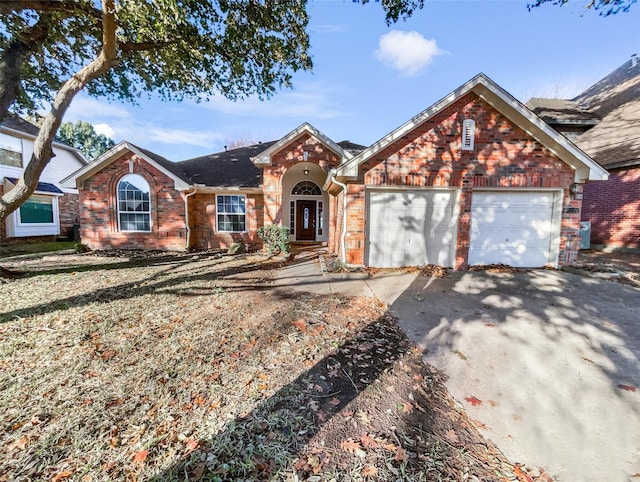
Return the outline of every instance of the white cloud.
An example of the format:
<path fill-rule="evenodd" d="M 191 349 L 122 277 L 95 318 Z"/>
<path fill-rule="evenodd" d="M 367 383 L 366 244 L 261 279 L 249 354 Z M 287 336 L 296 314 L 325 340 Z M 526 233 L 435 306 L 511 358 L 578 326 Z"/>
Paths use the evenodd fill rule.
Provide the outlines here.
<path fill-rule="evenodd" d="M 399 71 L 404 76 L 415 76 L 422 72 L 433 59 L 438 55 L 444 53 L 438 46 L 434 39 L 428 40 L 420 33 L 413 31 L 403 31 L 393 30 L 379 37 L 378 49 L 375 52 L 375 57 L 381 62 Z"/>
<path fill-rule="evenodd" d="M 65 121 L 73 121 L 82 120 L 90 122 L 94 119 L 111 118 L 117 118 L 122 119 L 130 116 L 129 111 L 123 106 L 115 104 L 111 104 L 102 99 L 98 99 L 81 94 L 74 99 L 65 115 Z"/>
<path fill-rule="evenodd" d="M 188 145 L 209 148 L 214 144 L 220 142 L 222 138 L 221 134 L 207 131 L 199 131 L 179 129 L 171 129 L 152 127 L 148 130 L 148 139 L 155 142 L 166 144 Z"/>
<path fill-rule="evenodd" d="M 105 123 L 100 123 L 98 124 L 94 124 L 93 127 L 96 133 L 105 135 L 105 136 L 109 138 L 113 138 L 115 136 L 115 132 L 114 130 L 109 124 Z"/>
<path fill-rule="evenodd" d="M 329 34 L 345 32 L 349 30 L 348 25 L 340 24 L 322 24 L 311 28 L 310 30 L 313 32 L 323 34 Z"/>
<path fill-rule="evenodd" d="M 298 118 L 302 118 L 312 121 L 318 119 L 330 119 L 345 116 L 344 110 L 335 103 L 335 87 L 327 87 L 323 82 L 310 82 L 312 83 L 299 84 L 294 91 L 280 91 L 269 100 L 261 101 L 255 97 L 240 101 L 231 101 L 220 95 L 214 97 L 203 105 L 213 110 L 227 114 L 238 115 L 249 115 L 253 117 Z"/>

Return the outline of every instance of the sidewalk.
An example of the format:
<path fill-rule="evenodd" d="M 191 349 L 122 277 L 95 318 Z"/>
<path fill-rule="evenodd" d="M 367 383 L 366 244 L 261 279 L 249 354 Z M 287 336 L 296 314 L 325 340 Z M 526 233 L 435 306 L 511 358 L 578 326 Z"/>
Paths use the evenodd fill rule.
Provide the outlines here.
<path fill-rule="evenodd" d="M 327 254 L 326 248 L 314 245 L 307 247 L 298 245 L 294 251 L 294 259 L 278 271 L 278 277 L 273 283 L 274 288 L 286 288 L 302 292 L 308 292 L 321 295 L 338 294 L 349 296 L 363 296 L 378 299 L 384 303 L 391 304 L 398 298 L 415 279 L 414 275 L 399 271 L 381 273 L 371 277 L 366 273 L 328 273 L 323 265 L 322 256 Z"/>

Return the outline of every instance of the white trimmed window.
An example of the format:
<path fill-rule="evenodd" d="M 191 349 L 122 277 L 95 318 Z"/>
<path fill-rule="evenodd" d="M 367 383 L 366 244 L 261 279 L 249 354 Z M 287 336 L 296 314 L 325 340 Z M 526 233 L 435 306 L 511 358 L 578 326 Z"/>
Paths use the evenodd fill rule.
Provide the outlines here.
<path fill-rule="evenodd" d="M 217 195 L 216 199 L 217 229 L 218 232 L 246 232 L 246 195 Z"/>
<path fill-rule="evenodd" d="M 22 140 L 2 133 L 0 133 L 0 164 L 2 165 L 22 168 Z"/>
<path fill-rule="evenodd" d="M 145 179 L 141 176 L 136 174 L 127 174 L 118 182 L 117 195 L 118 213 L 119 231 L 126 232 L 151 232 L 150 190 L 149 185 Z"/>
<path fill-rule="evenodd" d="M 38 195 L 32 195 L 19 207 L 18 214 L 18 221 L 19 225 L 30 226 L 53 226 L 57 225 L 56 206 L 57 199 L 52 196 Z"/>

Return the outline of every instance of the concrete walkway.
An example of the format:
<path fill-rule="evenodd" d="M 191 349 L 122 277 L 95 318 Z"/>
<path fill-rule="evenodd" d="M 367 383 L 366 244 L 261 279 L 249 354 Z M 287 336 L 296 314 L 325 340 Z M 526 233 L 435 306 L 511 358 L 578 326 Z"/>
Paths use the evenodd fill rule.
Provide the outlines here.
<path fill-rule="evenodd" d="M 387 304 L 408 336 L 425 350 L 425 360 L 446 374 L 448 390 L 484 428 L 484 433 L 514 462 L 543 468 L 560 481 L 630 481 L 640 479 L 640 303 L 640 290 L 559 271 L 539 270 L 509 273 L 451 272 L 446 278 L 436 279 L 397 272 L 383 272 L 367 279 L 322 273 L 317 254 L 302 254 L 295 263 L 283 268 L 275 285 L 279 287 L 322 294 L 335 293 L 376 297 Z"/>
<path fill-rule="evenodd" d="M 272 285 L 276 288 L 287 288 L 296 291 L 307 292 L 324 295 L 333 294 L 340 294 L 348 296 L 362 296 L 376 298 L 385 303 L 391 304 L 414 282 L 415 276 L 399 271 L 381 273 L 372 278 L 362 273 L 327 273 L 322 264 L 322 255 L 326 253 L 326 248 L 312 246 L 308 248 L 299 247 L 295 250 L 293 260 L 279 270 L 278 277 Z"/>

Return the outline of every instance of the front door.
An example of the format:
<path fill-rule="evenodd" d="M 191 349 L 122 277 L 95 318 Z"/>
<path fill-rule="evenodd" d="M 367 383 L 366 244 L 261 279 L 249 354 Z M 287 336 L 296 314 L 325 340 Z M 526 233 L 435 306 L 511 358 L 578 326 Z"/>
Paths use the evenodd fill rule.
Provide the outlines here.
<path fill-rule="evenodd" d="M 297 235 L 296 239 L 301 241 L 306 240 L 315 240 L 316 222 L 316 200 L 298 200 L 296 206 L 296 231 Z"/>

